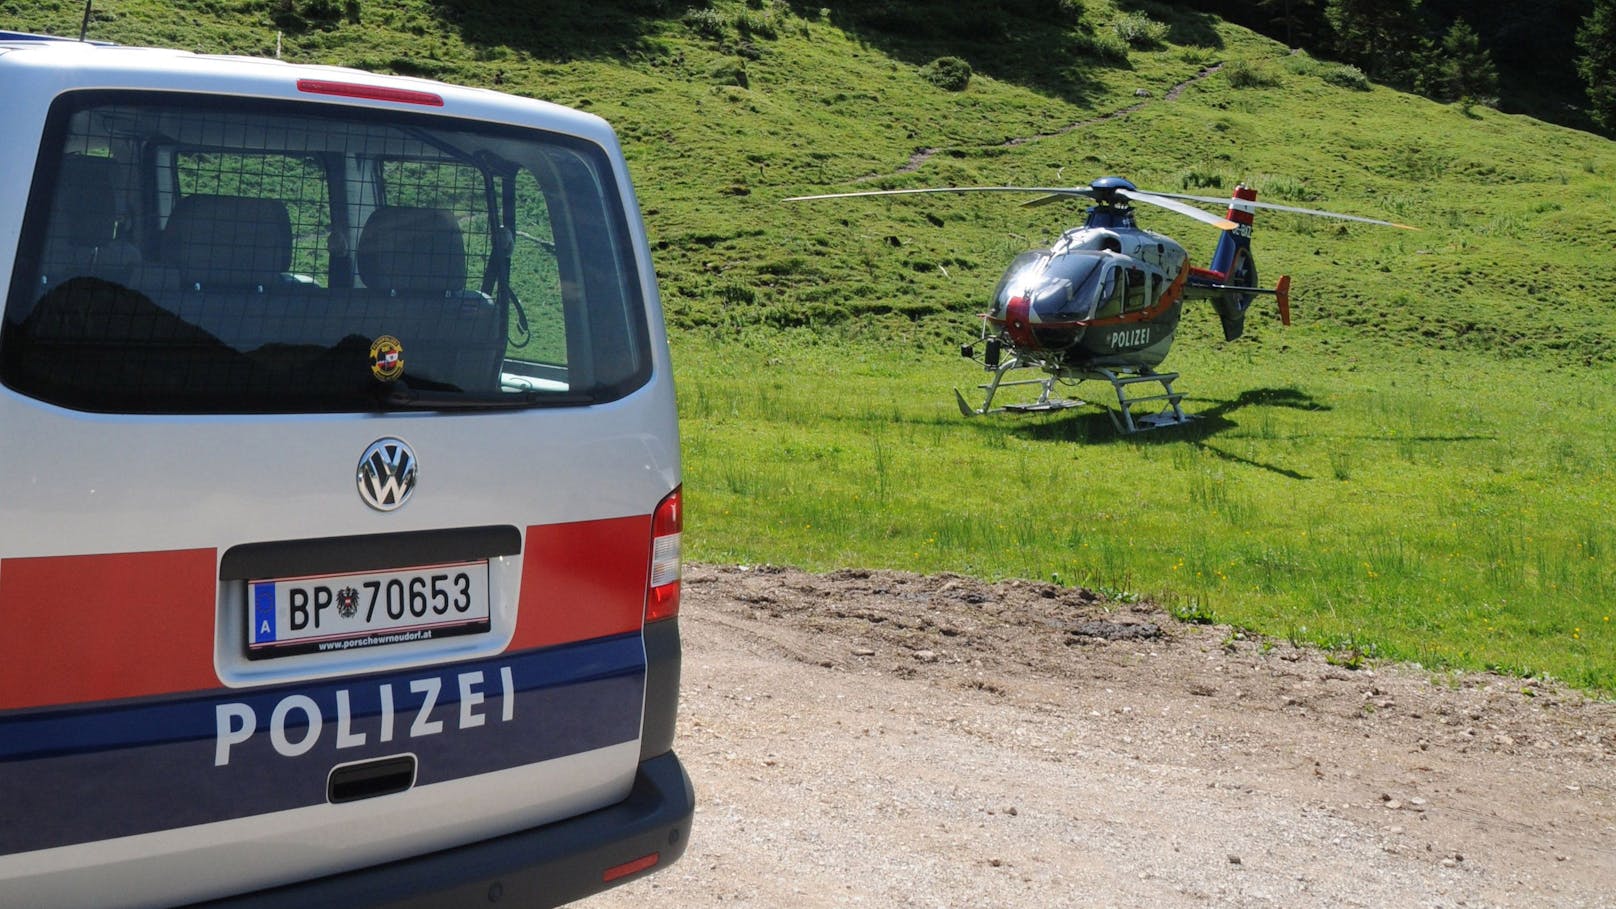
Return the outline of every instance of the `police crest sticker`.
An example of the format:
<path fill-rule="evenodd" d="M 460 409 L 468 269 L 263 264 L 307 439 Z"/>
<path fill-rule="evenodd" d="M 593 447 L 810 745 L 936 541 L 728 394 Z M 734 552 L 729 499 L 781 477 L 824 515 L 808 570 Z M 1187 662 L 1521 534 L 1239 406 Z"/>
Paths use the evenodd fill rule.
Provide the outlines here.
<path fill-rule="evenodd" d="M 379 380 L 385 382 L 395 381 L 403 375 L 405 363 L 402 343 L 392 335 L 384 335 L 375 339 L 370 347 L 369 353 L 372 373 Z"/>

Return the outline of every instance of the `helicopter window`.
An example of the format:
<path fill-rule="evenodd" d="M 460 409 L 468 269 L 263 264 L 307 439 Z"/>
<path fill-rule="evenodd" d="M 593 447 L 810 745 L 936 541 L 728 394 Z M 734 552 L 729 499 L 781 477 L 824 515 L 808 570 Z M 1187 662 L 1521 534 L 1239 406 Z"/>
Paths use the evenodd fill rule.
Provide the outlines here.
<path fill-rule="evenodd" d="M 1125 311 L 1133 311 L 1145 308 L 1150 304 L 1149 284 L 1144 270 L 1135 268 L 1124 269 L 1126 277 L 1123 302 Z"/>
<path fill-rule="evenodd" d="M 1123 269 L 1113 267 L 1106 269 L 1100 286 L 1095 318 L 1107 318 L 1120 315 L 1122 311 L 1124 291 Z"/>

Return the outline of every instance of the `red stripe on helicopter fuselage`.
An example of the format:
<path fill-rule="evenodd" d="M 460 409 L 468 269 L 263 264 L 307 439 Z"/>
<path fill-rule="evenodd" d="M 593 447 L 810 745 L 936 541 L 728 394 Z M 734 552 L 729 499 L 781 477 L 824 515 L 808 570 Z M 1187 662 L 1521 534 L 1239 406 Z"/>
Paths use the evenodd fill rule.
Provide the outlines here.
<path fill-rule="evenodd" d="M 1036 348 L 1040 346 L 1033 332 L 1030 322 L 1031 306 L 1029 298 L 1025 296 L 1014 296 L 1007 302 L 1004 326 L 1014 344 L 1019 347 Z M 1060 323 L 1039 323 L 1044 326 L 1057 325 Z"/>

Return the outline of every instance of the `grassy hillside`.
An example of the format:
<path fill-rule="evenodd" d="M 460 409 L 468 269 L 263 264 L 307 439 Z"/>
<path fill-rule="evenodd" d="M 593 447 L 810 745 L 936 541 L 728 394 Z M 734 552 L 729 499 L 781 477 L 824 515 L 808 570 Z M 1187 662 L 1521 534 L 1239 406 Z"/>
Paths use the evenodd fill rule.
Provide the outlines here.
<path fill-rule="evenodd" d="M 588 108 L 611 120 L 624 138 L 653 238 L 680 371 L 692 557 L 823 566 L 858 564 L 1040 577 L 1160 596 L 1181 613 L 1338 648 L 1347 662 L 1378 653 L 1443 666 L 1495 666 L 1616 692 L 1616 520 L 1610 516 L 1615 319 L 1605 273 L 1616 257 L 1616 146 L 1604 139 L 1489 110 L 1445 106 L 1357 82 L 1352 74 L 1201 14 L 1147 2 L 1151 35 L 1105 0 L 1007 0 L 949 10 L 908 2 L 552 2 L 517 12 L 489 2 L 290 0 L 101 0 L 93 37 L 238 53 L 282 55 L 492 86 Z M 1220 195 L 1245 180 L 1266 199 L 1416 223 L 1413 233 L 1262 213 L 1255 246 L 1265 282 L 1290 272 L 1298 325 L 1282 331 L 1269 312 L 1237 343 L 1219 341 L 1210 312 L 1192 311 L 1170 360 L 1202 421 L 1182 430 L 1119 440 L 1100 413 L 962 421 L 948 391 L 981 379 L 957 354 L 1006 261 L 1081 219 L 1080 208 L 1019 209 L 1009 198 L 975 196 L 785 205 L 782 197 L 812 191 L 979 183 L 1080 184 L 1112 173 L 1146 187 Z M 81 5 L 0 0 L 0 26 L 76 34 Z M 1143 216 L 1204 257 L 1216 240 L 1209 229 L 1154 211 Z M 927 65 L 942 55 L 964 58 L 975 72 L 964 92 L 928 82 Z"/>

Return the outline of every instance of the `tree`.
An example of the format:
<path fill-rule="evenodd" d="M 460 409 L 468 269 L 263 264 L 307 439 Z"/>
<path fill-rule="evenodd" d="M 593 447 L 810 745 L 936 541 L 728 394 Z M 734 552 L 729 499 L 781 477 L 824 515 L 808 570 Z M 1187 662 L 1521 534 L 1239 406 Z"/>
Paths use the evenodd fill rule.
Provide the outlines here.
<path fill-rule="evenodd" d="M 1301 47 L 1316 43 L 1316 36 L 1325 30 L 1325 23 L 1318 8 L 1319 0 L 1255 0 L 1256 6 L 1269 20 L 1263 25 L 1264 32 L 1273 36 L 1281 36 L 1288 47 Z"/>
<path fill-rule="evenodd" d="M 1576 61 L 1578 71 L 1585 83 L 1590 104 L 1589 116 L 1607 131 L 1616 131 L 1616 0 L 1595 0 L 1594 8 L 1583 21 L 1577 32 L 1577 47 L 1581 52 Z"/>
<path fill-rule="evenodd" d="M 1451 25 L 1442 41 L 1431 68 L 1432 94 L 1441 100 L 1475 102 L 1485 102 L 1498 96 L 1498 73 L 1489 53 L 1482 45 L 1478 34 L 1464 20 L 1457 20 Z"/>
<path fill-rule="evenodd" d="M 1417 15 L 1419 0 L 1326 0 L 1325 17 L 1336 34 L 1335 50 L 1350 62 L 1360 66 L 1372 79 L 1409 84 L 1417 66 L 1418 52 L 1422 46 L 1422 24 Z"/>

